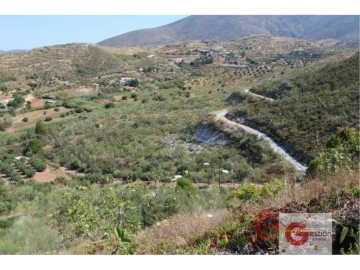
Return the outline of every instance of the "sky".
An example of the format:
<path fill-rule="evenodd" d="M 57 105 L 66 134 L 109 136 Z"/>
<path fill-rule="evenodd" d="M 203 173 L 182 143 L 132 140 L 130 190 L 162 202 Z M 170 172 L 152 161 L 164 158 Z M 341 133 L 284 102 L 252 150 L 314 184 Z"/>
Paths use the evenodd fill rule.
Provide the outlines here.
<path fill-rule="evenodd" d="M 171 14 L 182 14 L 203 15 L 207 14 L 246 15 L 258 15 L 271 14 L 275 15 L 326 14 L 359 14 L 360 9 L 354 6 L 354 0 L 317 0 L 243 0 L 239 1 L 229 0 L 220 0 L 220 6 L 218 0 L 110 0 L 53 0 L 49 1 L 39 0 L 0 0 L 0 50 L 29 49 L 45 46 L 77 42 L 86 43 L 96 43 L 103 40 L 129 31 L 159 26 L 170 23 L 185 17 Z M 47 14 L 84 14 L 84 15 L 54 15 L 50 16 Z M 43 15 L 14 15 L 10 14 L 45 14 Z M 115 16 L 105 14 L 123 14 Z M 100 15 L 85 15 L 86 14 L 104 14 Z M 129 14 L 143 14 L 136 16 Z M 312 4 L 303 4 L 307 1 Z"/>
<path fill-rule="evenodd" d="M 20 15 L 16 16 L 12 15 L 0 15 L 0 31 L 1 35 L 0 50 L 26 49 L 27 50 L 39 47 L 77 42 L 78 43 L 96 43 L 111 37 L 134 30 L 159 26 L 173 22 L 186 17 L 178 15 L 140 15 L 136 16 L 132 15 L 102 16 L 98 15 L 93 16 L 63 15 L 53 16 L 41 15 Z"/>

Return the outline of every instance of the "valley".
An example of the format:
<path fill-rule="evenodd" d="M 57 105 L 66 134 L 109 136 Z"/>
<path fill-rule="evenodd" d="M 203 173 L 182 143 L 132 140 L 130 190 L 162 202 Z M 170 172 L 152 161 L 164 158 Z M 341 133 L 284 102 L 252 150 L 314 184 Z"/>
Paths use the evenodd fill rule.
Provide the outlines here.
<path fill-rule="evenodd" d="M 255 237 L 252 227 L 256 216 L 263 211 L 306 213 L 331 212 L 338 226 L 351 228 L 354 235 L 345 235 L 352 246 L 339 243 L 333 250 L 333 254 L 359 252 L 354 239 L 358 237 L 359 207 L 358 163 L 359 159 L 359 50 L 351 44 L 354 31 L 326 38 L 320 33 L 318 39 L 306 39 L 310 34 L 297 32 L 294 38 L 282 34 L 285 30 L 274 30 L 278 20 L 274 18 L 259 17 L 267 22 L 269 29 L 256 35 L 251 31 L 232 39 L 226 37 L 168 40 L 157 43 L 147 35 L 136 45 L 130 38 L 120 47 L 123 37 L 96 44 L 81 43 L 50 46 L 22 52 L 5 52 L 0 54 L 0 254 L 279 254 L 278 244 Z M 338 21 L 327 21 L 334 27 L 354 20 L 345 16 Z M 287 26 L 291 23 L 288 18 L 280 18 Z M 205 20 L 190 16 L 190 20 Z"/>

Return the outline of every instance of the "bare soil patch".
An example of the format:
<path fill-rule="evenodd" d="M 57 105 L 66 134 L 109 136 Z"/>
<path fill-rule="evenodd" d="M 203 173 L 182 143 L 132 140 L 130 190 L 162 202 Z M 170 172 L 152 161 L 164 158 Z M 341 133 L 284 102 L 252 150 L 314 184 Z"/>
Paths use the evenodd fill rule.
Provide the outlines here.
<path fill-rule="evenodd" d="M 37 108 L 42 107 L 45 105 L 46 102 L 47 101 L 36 97 L 32 94 L 30 94 L 25 97 L 25 102 L 30 101 L 33 108 Z"/>
<path fill-rule="evenodd" d="M 40 183 L 45 183 L 54 181 L 57 177 L 62 177 L 68 180 L 69 179 L 71 179 L 71 177 L 67 174 L 63 168 L 56 169 L 48 166 L 45 171 L 36 173 L 33 178 L 35 182 Z"/>
<path fill-rule="evenodd" d="M 0 94 L 0 102 L 4 102 L 4 101 L 12 99 L 12 96 L 10 95 L 4 95 Z"/>

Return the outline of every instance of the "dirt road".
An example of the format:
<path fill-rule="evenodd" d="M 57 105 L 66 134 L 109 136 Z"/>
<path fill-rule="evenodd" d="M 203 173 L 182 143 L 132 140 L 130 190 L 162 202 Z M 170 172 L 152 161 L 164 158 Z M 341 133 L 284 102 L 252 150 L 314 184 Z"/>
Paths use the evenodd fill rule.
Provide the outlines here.
<path fill-rule="evenodd" d="M 225 109 L 220 111 L 216 113 L 215 119 L 221 122 L 225 125 L 225 131 L 228 130 L 234 130 L 241 129 L 250 134 L 253 134 L 262 139 L 268 142 L 271 147 L 274 151 L 275 152 L 281 155 L 289 162 L 301 173 L 305 173 L 307 168 L 307 167 L 301 164 L 297 161 L 291 156 L 282 148 L 278 145 L 270 138 L 267 135 L 247 126 L 230 120 L 226 118 L 226 114 L 229 112 Z"/>

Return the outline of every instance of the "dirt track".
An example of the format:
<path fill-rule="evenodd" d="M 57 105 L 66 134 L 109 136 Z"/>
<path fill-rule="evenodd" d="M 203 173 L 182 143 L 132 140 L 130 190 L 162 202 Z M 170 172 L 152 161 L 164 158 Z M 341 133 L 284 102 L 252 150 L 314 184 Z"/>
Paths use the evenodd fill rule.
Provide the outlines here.
<path fill-rule="evenodd" d="M 216 112 L 216 114 L 215 119 L 223 123 L 225 127 L 224 131 L 229 130 L 236 130 L 241 129 L 250 134 L 256 135 L 257 137 L 262 139 L 268 142 L 271 147 L 274 151 L 275 152 L 283 156 L 285 160 L 286 160 L 292 164 L 300 173 L 305 173 L 307 167 L 303 165 L 298 162 L 278 145 L 270 138 L 265 134 L 258 131 L 249 127 L 230 120 L 226 118 L 227 110 L 223 110 Z"/>
<path fill-rule="evenodd" d="M 250 92 L 250 89 L 245 89 L 244 92 L 256 98 L 262 99 L 270 102 L 275 102 L 275 100 L 271 98 L 270 98 L 260 95 Z"/>

